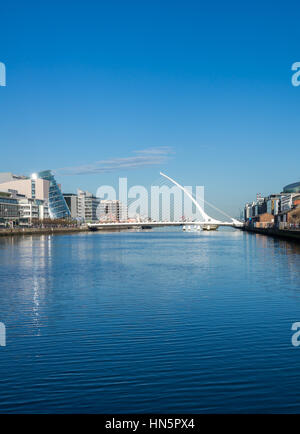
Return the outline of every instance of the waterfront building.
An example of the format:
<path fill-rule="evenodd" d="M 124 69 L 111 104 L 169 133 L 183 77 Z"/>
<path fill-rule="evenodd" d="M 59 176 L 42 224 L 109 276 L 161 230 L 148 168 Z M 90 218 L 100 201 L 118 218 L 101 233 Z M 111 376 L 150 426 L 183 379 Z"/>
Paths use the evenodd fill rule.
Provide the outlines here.
<path fill-rule="evenodd" d="M 87 191 L 84 191 L 78 188 L 77 194 L 73 193 L 67 193 L 63 194 L 64 197 L 71 214 L 71 217 L 75 219 L 79 219 L 82 221 L 92 222 L 93 221 L 97 221 L 97 209 L 99 205 L 100 200 L 91 193 Z"/>
<path fill-rule="evenodd" d="M 266 198 L 267 208 L 267 213 L 270 214 L 275 215 L 279 213 L 280 209 L 280 199 L 281 199 L 280 195 L 270 195 L 270 196 Z"/>
<path fill-rule="evenodd" d="M 24 194 L 20 194 L 17 190 L 11 189 L 7 189 L 2 192 L 2 197 L 8 197 L 10 203 L 14 204 L 14 207 L 17 207 L 17 213 L 15 208 L 12 214 L 7 212 L 9 219 L 12 215 L 14 218 L 14 224 L 30 224 L 34 219 L 43 220 L 49 218 L 48 204 L 47 201 L 31 198 L 26 197 Z"/>
<path fill-rule="evenodd" d="M 2 226 L 6 226 L 9 222 L 12 226 L 13 225 L 17 223 L 19 219 L 19 209 L 18 200 L 12 196 L 12 194 L 8 192 L 4 192 L 0 191 L 0 225 Z"/>
<path fill-rule="evenodd" d="M 43 201 L 48 200 L 49 196 L 49 191 L 50 183 L 48 180 L 37 178 L 37 175 L 32 175 L 32 178 L 28 177 L 15 175 L 9 172 L 0 173 L 0 190 L 3 191 L 14 190 L 28 198 L 43 200 Z"/>
<path fill-rule="evenodd" d="M 298 205 L 299 205 L 300 199 L 299 201 L 300 195 L 300 193 L 292 193 L 288 194 L 282 194 L 281 197 L 281 212 L 286 212 L 294 208 Z"/>
<path fill-rule="evenodd" d="M 112 222 L 127 221 L 128 217 L 127 215 L 127 211 L 120 200 L 101 200 L 99 210 L 99 220 L 104 222 L 107 221 Z"/>
<path fill-rule="evenodd" d="M 246 221 L 251 220 L 258 216 L 262 212 L 264 208 L 261 206 L 261 202 L 249 202 L 251 203 L 246 203 L 244 209 L 244 220 Z"/>
<path fill-rule="evenodd" d="M 50 218 L 49 207 L 47 202 L 41 201 L 40 202 L 37 198 L 36 202 L 39 206 L 39 219 L 41 220 L 48 219 Z"/>
<path fill-rule="evenodd" d="M 281 201 L 280 210 L 281 214 L 287 213 L 291 210 L 295 208 L 300 202 L 300 182 L 296 182 L 288 185 L 283 188 L 283 193 L 281 194 L 281 198 L 280 203 Z"/>
<path fill-rule="evenodd" d="M 255 204 L 255 216 L 258 216 L 267 212 L 267 203 L 265 198 L 260 196 Z"/>
<path fill-rule="evenodd" d="M 295 182 L 297 183 L 290 184 L 284 187 L 283 189 L 283 193 L 300 193 L 300 182 Z"/>
<path fill-rule="evenodd" d="M 283 187 L 283 192 L 279 194 L 272 194 L 264 199 L 259 195 L 256 202 L 246 203 L 244 209 L 244 221 L 250 224 L 267 224 L 274 223 L 276 224 L 294 222 L 298 217 L 300 205 L 300 181 Z"/>
<path fill-rule="evenodd" d="M 18 206 L 18 214 L 20 223 L 31 223 L 33 219 L 37 219 L 41 220 L 49 218 L 48 203 L 45 201 L 39 199 L 27 198 L 25 195 L 21 194 L 16 190 L 9 189 L 1 193 L 4 194 L 9 195 L 10 198 L 17 202 Z"/>
<path fill-rule="evenodd" d="M 300 207 L 300 194 L 295 196 L 293 198 L 293 207 Z"/>
<path fill-rule="evenodd" d="M 299 194 L 295 193 L 291 194 L 285 195 L 282 195 L 282 201 L 281 210 L 276 217 L 276 222 L 277 224 L 284 223 L 294 223 L 296 220 L 299 225 L 300 221 L 300 192 Z"/>
<path fill-rule="evenodd" d="M 252 204 L 250 203 L 246 203 L 244 209 L 244 219 L 245 221 L 249 220 L 252 216 Z"/>
<path fill-rule="evenodd" d="M 37 181 L 40 179 L 49 182 L 49 196 L 48 201 L 50 218 L 54 219 L 69 218 L 72 216 L 61 191 L 60 185 L 55 180 L 54 176 L 50 170 L 39 172 L 39 173 L 33 177 Z"/>
<path fill-rule="evenodd" d="M 292 207 L 293 200 L 292 202 L 293 195 L 291 194 L 282 194 L 281 197 L 281 212 L 285 212 L 290 210 Z"/>
<path fill-rule="evenodd" d="M 89 222 L 97 221 L 98 220 L 97 215 L 97 209 L 99 205 L 100 201 L 100 199 L 99 199 L 91 193 L 87 191 L 85 191 L 78 189 L 77 192 L 77 211 L 78 219 L 79 217 L 82 221 Z"/>
<path fill-rule="evenodd" d="M 34 218 L 35 220 L 39 219 L 39 208 L 34 199 L 30 199 L 27 198 L 19 200 L 19 206 L 20 216 L 23 222 L 31 223 Z"/>
<path fill-rule="evenodd" d="M 269 226 L 274 224 L 274 215 L 266 212 L 267 213 L 264 213 L 260 214 L 253 219 L 253 225 L 254 223 L 256 227 L 264 228 L 269 227 Z"/>
<path fill-rule="evenodd" d="M 36 199 L 24 198 L 18 199 L 20 218 L 20 223 L 27 224 L 31 224 L 33 220 L 43 220 L 49 218 L 49 210 L 48 205 L 46 202 Z"/>
<path fill-rule="evenodd" d="M 280 196 L 276 195 L 271 195 L 267 197 L 263 197 L 259 196 L 256 202 L 246 203 L 244 209 L 244 219 L 246 222 L 250 220 L 259 221 L 259 217 L 262 215 L 275 215 L 279 212 L 280 208 Z"/>
<path fill-rule="evenodd" d="M 78 195 L 74 193 L 64 193 L 63 195 L 67 205 L 70 211 L 71 217 L 71 218 L 76 219 L 78 218 Z"/>
<path fill-rule="evenodd" d="M 10 172 L 0 172 L 0 183 L 25 179 L 28 179 L 28 177 L 21 175 L 17 175 L 13 174 Z"/>

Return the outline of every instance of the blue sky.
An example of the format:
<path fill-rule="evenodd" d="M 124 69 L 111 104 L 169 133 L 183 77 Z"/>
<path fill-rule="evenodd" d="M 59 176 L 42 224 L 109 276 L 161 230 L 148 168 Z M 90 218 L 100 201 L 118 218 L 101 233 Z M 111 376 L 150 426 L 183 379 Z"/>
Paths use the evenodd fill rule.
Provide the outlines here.
<path fill-rule="evenodd" d="M 5 2 L 1 5 L 0 26 L 0 61 L 7 65 L 7 87 L 0 87 L 0 139 L 1 151 L 0 170 L 26 174 L 45 169 L 58 169 L 57 178 L 65 191 L 75 191 L 79 187 L 94 192 L 102 184 L 117 185 L 118 176 L 128 176 L 129 184 L 149 185 L 157 180 L 160 169 L 186 185 L 204 185 L 207 199 L 231 214 L 237 215 L 245 202 L 254 199 L 258 191 L 264 194 L 280 191 L 285 184 L 299 180 L 300 104 L 300 87 L 291 86 L 291 64 L 300 60 L 299 2 L 254 1 L 249 3 L 234 1 L 221 2 L 183 1 L 100 1 Z"/>

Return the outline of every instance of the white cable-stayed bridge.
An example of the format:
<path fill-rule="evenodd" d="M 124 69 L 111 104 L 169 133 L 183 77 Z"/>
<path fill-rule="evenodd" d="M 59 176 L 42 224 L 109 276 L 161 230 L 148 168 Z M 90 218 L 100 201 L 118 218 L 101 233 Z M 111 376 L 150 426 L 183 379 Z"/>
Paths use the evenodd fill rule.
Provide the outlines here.
<path fill-rule="evenodd" d="M 220 226 L 240 228 L 243 227 L 243 223 L 227 214 L 213 205 L 204 200 L 208 205 L 228 218 L 230 220 L 224 221 L 213 218 L 204 211 L 204 207 L 199 203 L 189 190 L 167 175 L 161 172 L 160 175 L 165 179 L 169 181 L 184 193 L 184 194 L 195 206 L 202 218 L 201 220 L 187 221 L 183 219 L 179 221 L 173 220 L 148 221 L 122 222 L 108 222 L 90 223 L 89 226 L 90 230 L 107 229 L 120 229 L 141 228 L 164 227 L 180 226 L 184 229 L 189 229 L 193 227 L 198 229 L 207 230 L 215 230 Z"/>

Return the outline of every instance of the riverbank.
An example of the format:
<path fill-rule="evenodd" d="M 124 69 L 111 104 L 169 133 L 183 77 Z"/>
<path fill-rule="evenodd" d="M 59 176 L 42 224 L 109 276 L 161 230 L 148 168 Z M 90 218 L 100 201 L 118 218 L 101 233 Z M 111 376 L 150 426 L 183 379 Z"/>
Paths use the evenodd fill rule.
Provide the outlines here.
<path fill-rule="evenodd" d="M 28 235 L 59 234 L 70 233 L 87 232 L 91 232 L 91 229 L 87 227 L 60 227 L 58 228 L 25 228 L 3 229 L 0 230 L 0 236 L 9 236 Z M 129 230 L 134 228 L 130 227 L 125 227 L 109 227 L 99 228 L 96 232 L 119 232 Z"/>
<path fill-rule="evenodd" d="M 57 228 L 23 228 L 5 229 L 1 229 L 0 232 L 0 237 L 3 236 L 8 236 L 29 235 L 52 234 L 72 233 L 79 232 L 86 232 L 90 230 L 86 227 L 59 227 Z"/>
<path fill-rule="evenodd" d="M 245 227 L 241 229 L 248 232 L 256 233 L 269 236 L 285 239 L 294 240 L 292 241 L 300 242 L 300 230 L 283 229 L 271 228 L 262 228 L 246 227 L 245 225 Z"/>

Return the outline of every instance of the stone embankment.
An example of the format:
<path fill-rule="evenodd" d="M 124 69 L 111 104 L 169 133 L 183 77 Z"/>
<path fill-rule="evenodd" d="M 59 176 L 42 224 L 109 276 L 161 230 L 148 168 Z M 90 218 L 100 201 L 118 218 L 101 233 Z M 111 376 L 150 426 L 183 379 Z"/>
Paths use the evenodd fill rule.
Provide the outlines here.
<path fill-rule="evenodd" d="M 89 230 L 87 227 L 56 227 L 52 228 L 24 228 L 4 229 L 0 229 L 0 236 L 8 236 L 25 235 L 29 235 L 52 234 L 74 233 L 79 232 L 85 232 Z"/>
<path fill-rule="evenodd" d="M 285 239 L 293 240 L 299 242 L 300 240 L 300 230 L 298 229 L 289 229 L 267 228 L 260 228 L 244 226 L 243 230 L 250 232 L 266 235 Z"/>

